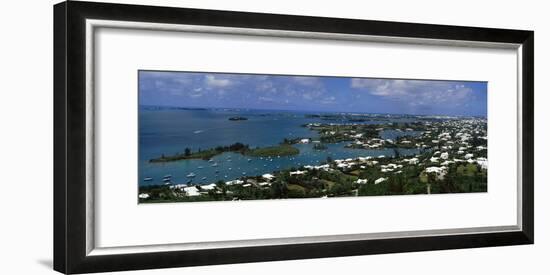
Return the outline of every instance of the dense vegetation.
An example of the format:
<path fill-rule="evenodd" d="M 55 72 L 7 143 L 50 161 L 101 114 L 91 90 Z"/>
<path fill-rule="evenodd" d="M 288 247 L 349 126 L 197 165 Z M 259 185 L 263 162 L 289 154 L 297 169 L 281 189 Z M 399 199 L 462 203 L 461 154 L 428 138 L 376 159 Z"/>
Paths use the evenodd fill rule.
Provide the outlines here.
<path fill-rule="evenodd" d="M 146 202 L 201 201 L 224 200 L 245 200 L 268 199 L 328 197 L 359 196 L 401 195 L 408 194 L 431 194 L 477 192 L 487 192 L 487 171 L 474 164 L 463 163 L 449 165 L 447 176 L 440 180 L 432 174 L 425 173 L 425 165 L 412 165 L 404 167 L 399 174 L 381 172 L 377 166 L 368 166 L 363 169 L 358 169 L 342 171 L 336 170 L 329 171 L 317 170 L 308 170 L 306 174 L 293 175 L 289 172 L 298 170 L 294 168 L 275 173 L 276 178 L 270 185 L 262 186 L 257 183 L 265 180 L 260 177 L 242 177 L 243 183 L 236 185 L 228 185 L 222 181 L 216 183 L 216 189 L 203 192 L 202 196 L 186 197 L 184 192 L 177 189 L 173 189 L 168 186 L 156 186 L 140 187 L 140 192 L 148 193 L 150 197 L 141 201 Z M 388 158 L 379 160 L 381 164 L 396 163 L 400 158 Z M 386 178 L 387 180 L 377 184 L 373 183 L 377 178 Z M 368 179 L 368 183 L 357 183 L 357 179 Z M 427 158 L 429 154 L 424 154 L 421 159 Z"/>
<path fill-rule="evenodd" d="M 246 200 L 327 197 L 459 193 L 487 192 L 487 135 L 486 120 L 432 120 L 423 122 L 372 124 L 334 124 L 309 123 L 303 126 L 318 133 L 319 138 L 299 138 L 285 139 L 278 145 L 260 148 L 251 148 L 247 145 L 240 143 L 193 152 L 187 147 L 184 152 L 171 156 L 162 156 L 150 161 L 157 162 L 196 158 L 207 159 L 224 152 L 236 152 L 244 155 L 258 157 L 286 156 L 298 154 L 299 150 L 293 144 L 313 142 L 316 150 L 328 149 L 325 143 L 349 142 L 346 147 L 361 150 L 373 148 L 393 150 L 392 157 L 385 156 L 364 158 L 334 160 L 329 156 L 321 166 L 302 166 L 272 172 L 271 176 L 264 178 L 260 176 L 246 176 L 226 182 L 222 181 L 206 186 L 191 184 L 177 186 L 165 185 L 140 187 L 140 193 L 147 195 L 139 200 L 143 202 L 203 201 L 222 200 Z M 380 134 L 384 129 L 402 132 L 393 139 L 381 139 Z M 403 156 L 400 150 L 417 148 L 413 156 Z M 342 119 L 337 116 L 320 116 L 329 119 Z M 187 193 L 184 188 L 197 188 L 194 192 Z M 420 131 L 420 135 L 411 131 Z"/>
<path fill-rule="evenodd" d="M 183 153 L 177 153 L 173 155 L 166 156 L 164 154 L 157 158 L 151 159 L 150 162 L 166 162 L 190 159 L 202 159 L 206 160 L 225 152 L 234 152 L 256 157 L 285 156 L 299 154 L 299 150 L 296 148 L 288 144 L 283 144 L 275 146 L 252 148 L 242 143 L 238 142 L 228 146 L 220 146 L 205 150 L 198 149 L 198 151 L 193 152 L 188 148 L 185 149 Z"/>
<path fill-rule="evenodd" d="M 296 148 L 290 145 L 285 144 L 281 144 L 281 145 L 252 149 L 248 149 L 244 151 L 243 150 L 243 154 L 256 157 L 263 157 L 282 156 L 286 156 L 299 154 L 299 150 Z"/>

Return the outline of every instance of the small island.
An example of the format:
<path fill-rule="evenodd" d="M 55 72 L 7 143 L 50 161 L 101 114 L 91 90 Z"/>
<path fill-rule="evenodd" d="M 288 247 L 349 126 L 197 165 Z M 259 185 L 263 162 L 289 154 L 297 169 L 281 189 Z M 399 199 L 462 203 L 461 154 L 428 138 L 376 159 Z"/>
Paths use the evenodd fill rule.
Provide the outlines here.
<path fill-rule="evenodd" d="M 235 116 L 237 117 L 231 117 L 227 120 L 234 121 L 241 121 L 248 120 L 248 118 L 239 116 Z"/>
<path fill-rule="evenodd" d="M 296 155 L 300 153 L 300 150 L 288 144 L 282 144 L 274 146 L 252 148 L 242 143 L 238 142 L 228 146 L 220 146 L 204 150 L 200 149 L 194 152 L 189 148 L 185 148 L 184 152 L 171 155 L 164 155 L 164 154 L 157 158 L 150 159 L 149 162 L 154 163 L 168 162 L 191 159 L 202 159 L 207 160 L 217 155 L 227 152 L 233 152 L 255 157 L 264 157 L 285 156 Z"/>

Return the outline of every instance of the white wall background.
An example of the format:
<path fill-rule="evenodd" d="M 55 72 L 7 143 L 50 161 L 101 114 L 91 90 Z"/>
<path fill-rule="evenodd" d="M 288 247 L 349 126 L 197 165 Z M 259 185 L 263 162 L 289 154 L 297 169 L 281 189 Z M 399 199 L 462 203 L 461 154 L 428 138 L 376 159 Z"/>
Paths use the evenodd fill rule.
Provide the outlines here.
<path fill-rule="evenodd" d="M 467 0 L 447 2 L 434 0 L 398 1 L 327 1 L 283 0 L 272 1 L 236 0 L 227 1 L 201 0 L 120 0 L 116 2 L 179 6 L 185 7 L 352 18 L 506 28 L 535 29 L 536 82 L 535 109 L 536 120 L 535 155 L 536 199 L 536 245 L 526 246 L 473 249 L 307 260 L 126 272 L 132 274 L 293 274 L 299 273 L 320 274 L 342 273 L 347 274 L 383 273 L 394 274 L 510 274 L 514 273 L 537 274 L 548 274 L 550 268 L 546 262 L 550 249 L 550 224 L 548 212 L 550 208 L 550 188 L 544 175 L 546 168 L 546 155 L 550 152 L 547 138 L 550 134 L 550 127 L 546 120 L 550 115 L 550 109 L 546 105 L 550 103 L 550 86 L 544 77 L 549 73 L 550 29 L 547 16 L 548 10 L 544 1 L 476 1 Z M 5 2 L 0 10 L 0 135 L 0 257 L 0 274 L 55 274 L 51 268 L 52 256 L 52 177 L 53 159 L 52 44 L 52 6 L 56 1 L 33 0 Z"/>

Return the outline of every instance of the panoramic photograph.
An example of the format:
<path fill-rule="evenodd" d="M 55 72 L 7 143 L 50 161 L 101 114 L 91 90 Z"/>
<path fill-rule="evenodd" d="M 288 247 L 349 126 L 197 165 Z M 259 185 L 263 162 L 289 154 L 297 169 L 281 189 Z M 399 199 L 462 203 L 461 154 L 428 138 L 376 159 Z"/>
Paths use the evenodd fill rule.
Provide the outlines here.
<path fill-rule="evenodd" d="M 487 82 L 315 76 L 158 71 L 138 71 L 139 117 L 138 202 L 145 203 L 224 201 L 343 197 L 487 192 Z"/>

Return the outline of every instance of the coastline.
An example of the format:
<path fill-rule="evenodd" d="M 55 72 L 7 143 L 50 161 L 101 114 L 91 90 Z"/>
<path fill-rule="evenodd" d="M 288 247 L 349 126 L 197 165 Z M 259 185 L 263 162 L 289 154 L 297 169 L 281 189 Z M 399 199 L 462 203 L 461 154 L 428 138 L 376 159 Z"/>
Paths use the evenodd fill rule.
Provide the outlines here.
<path fill-rule="evenodd" d="M 250 149 L 248 145 L 247 146 L 239 142 L 229 146 L 219 146 L 215 148 L 211 148 L 203 151 L 191 152 L 190 151 L 167 156 L 163 155 L 158 158 L 150 159 L 149 162 L 154 163 L 168 162 L 193 159 L 199 159 L 208 160 L 215 156 L 222 154 L 225 152 L 235 152 L 243 155 L 257 157 L 268 157 L 287 156 L 296 155 L 300 153 L 298 149 L 287 144 L 283 144 L 275 146 L 261 147 Z"/>
<path fill-rule="evenodd" d="M 192 201 L 233 200 L 295 198 L 387 195 L 486 192 L 487 160 L 486 119 L 445 119 L 439 118 L 427 121 L 412 121 L 396 118 L 398 122 L 378 123 L 374 121 L 336 122 L 319 121 L 302 124 L 296 126 L 316 134 L 314 139 L 297 136 L 285 139 L 277 145 L 267 145 L 251 149 L 248 145 L 238 142 L 228 146 L 219 146 L 203 150 L 185 152 L 150 160 L 151 163 L 170 163 L 180 161 L 203 161 L 205 170 L 220 172 L 243 167 L 237 175 L 229 178 L 220 176 L 211 177 L 197 176 L 196 182 L 194 173 L 189 174 L 187 180 L 175 182 L 170 178 L 162 184 L 140 185 L 140 203 Z M 288 160 L 293 165 L 283 167 L 275 166 L 266 172 L 254 172 L 244 166 L 261 167 L 261 163 L 284 160 Z M 330 154 L 335 146 L 344 148 L 359 157 L 343 158 L 332 158 Z M 314 164 L 297 160 L 304 148 L 309 148 L 308 154 L 319 161 Z M 231 154 L 221 158 L 221 154 L 234 153 L 242 157 L 231 160 Z M 363 155 L 363 153 L 386 151 L 379 156 Z M 254 117 L 240 125 L 256 121 Z M 328 157 L 319 159 L 323 154 Z M 261 118 L 270 117 L 262 114 Z M 293 114 L 292 119 L 299 118 Z"/>

